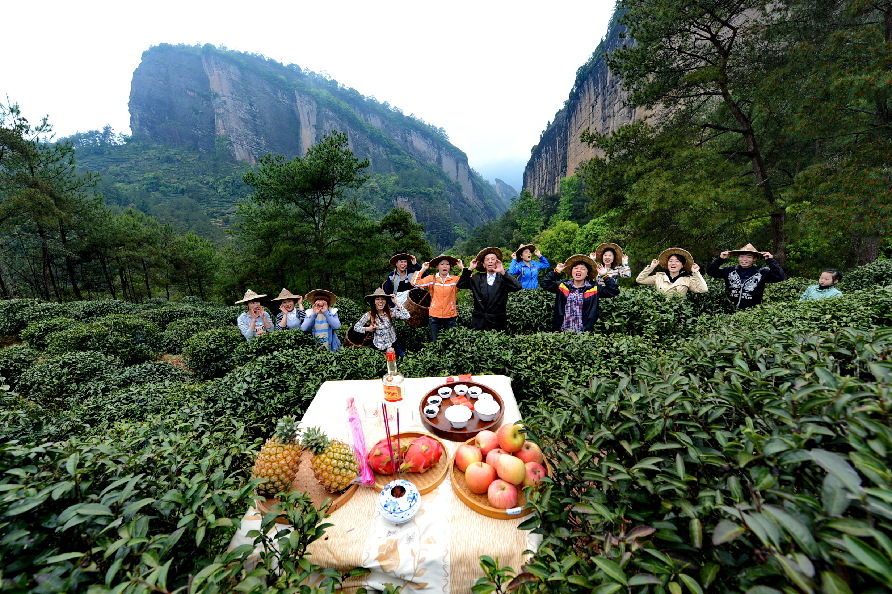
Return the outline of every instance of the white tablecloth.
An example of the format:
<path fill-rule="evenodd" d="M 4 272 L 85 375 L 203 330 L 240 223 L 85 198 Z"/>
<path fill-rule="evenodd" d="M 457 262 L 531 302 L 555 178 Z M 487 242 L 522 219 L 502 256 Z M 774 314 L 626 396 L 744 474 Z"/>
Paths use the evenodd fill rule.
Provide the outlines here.
<path fill-rule="evenodd" d="M 526 558 L 523 551 L 536 549 L 541 540 L 539 536 L 516 528 L 524 519 L 498 520 L 486 517 L 469 508 L 454 494 L 448 473 L 443 483 L 422 498 L 422 508 L 414 519 L 402 525 L 394 525 L 384 520 L 376 509 L 377 491 L 370 487 L 360 487 L 347 503 L 333 512 L 328 520 L 333 526 L 327 529 L 325 536 L 309 548 L 312 563 L 342 571 L 358 566 L 368 567 L 372 573 L 349 583 L 352 589 L 361 585 L 373 590 L 380 590 L 388 583 L 401 586 L 404 593 L 466 593 L 482 574 L 478 562 L 480 555 L 489 555 L 518 571 Z M 353 397 L 362 420 L 366 443 L 369 448 L 386 436 L 379 408 L 384 396 L 381 380 L 356 381 L 330 381 L 323 384 L 302 419 L 302 427 L 320 426 L 330 437 L 349 441 L 346 407 L 348 398 Z M 400 431 L 427 431 L 418 414 L 420 400 L 428 391 L 447 381 L 441 378 L 406 378 L 404 386 L 404 402 L 400 407 Z M 488 386 L 502 397 L 504 404 L 503 423 L 512 423 L 521 419 L 509 378 L 501 375 L 473 376 L 472 381 Z M 261 521 L 253 508 L 248 513 L 233 541 L 233 546 L 249 541 L 245 536 L 248 531 L 258 529 Z M 451 457 L 460 443 L 443 440 Z M 391 431 L 396 432 L 396 423 L 391 421 Z"/>

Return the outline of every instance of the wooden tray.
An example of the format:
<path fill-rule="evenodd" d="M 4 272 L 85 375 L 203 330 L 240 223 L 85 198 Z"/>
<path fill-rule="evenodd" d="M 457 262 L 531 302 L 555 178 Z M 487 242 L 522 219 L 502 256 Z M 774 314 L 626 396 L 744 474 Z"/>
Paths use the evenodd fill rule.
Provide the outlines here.
<path fill-rule="evenodd" d="M 504 412 L 504 402 L 500 395 L 486 385 L 470 381 L 456 381 L 439 385 L 428 392 L 421 400 L 419 407 L 419 413 L 421 421 L 434 435 L 453 441 L 465 441 L 475 436 L 481 431 L 495 427 L 501 422 Z M 438 394 L 438 390 L 444 386 L 452 388 L 457 385 L 478 386 L 485 392 L 490 393 L 498 403 L 500 407 L 499 411 L 492 421 L 482 421 L 473 415 L 464 429 L 454 429 L 445 416 L 445 412 L 452 404 L 448 397 L 442 401 L 438 415 L 430 420 L 423 413 L 428 397 Z"/>
<path fill-rule="evenodd" d="M 518 487 L 519 495 L 517 508 L 521 509 L 520 513 L 514 514 L 509 514 L 503 509 L 492 507 L 489 502 L 486 494 L 477 494 L 470 491 L 465 480 L 464 472 L 460 471 L 452 461 L 451 467 L 451 483 L 458 498 L 475 511 L 490 518 L 506 520 L 521 518 L 533 512 L 532 508 L 525 508 L 526 498 L 522 486 Z M 552 475 L 552 469 L 546 460 L 545 465 L 548 477 Z M 466 443 L 473 445 L 475 439 L 468 439 Z"/>
<path fill-rule="evenodd" d="M 353 496 L 359 484 L 354 482 L 342 493 L 334 494 L 325 490 L 314 477 L 311 465 L 313 454 L 306 449 L 302 451 L 300 467 L 291 484 L 291 490 L 307 492 L 317 509 L 327 498 L 333 499 L 327 513 L 330 514 L 345 504 Z M 255 499 L 255 505 L 259 512 L 264 515 L 268 514 L 273 506 L 281 502 L 278 498 Z M 277 523 L 284 524 L 288 523 L 284 516 L 280 516 L 276 519 Z"/>
<path fill-rule="evenodd" d="M 451 465 L 449 452 L 444 443 L 437 437 L 424 432 L 410 431 L 399 433 L 400 439 L 412 439 L 424 436 L 430 437 L 440 443 L 443 448 L 443 453 L 438 463 L 424 473 L 398 473 L 391 475 L 383 475 L 375 473 L 375 487 L 378 492 L 382 491 L 385 486 L 394 480 L 403 479 L 410 481 L 419 491 L 423 495 L 432 491 L 443 482 Z M 396 439 L 396 435 L 392 435 L 393 439 Z"/>

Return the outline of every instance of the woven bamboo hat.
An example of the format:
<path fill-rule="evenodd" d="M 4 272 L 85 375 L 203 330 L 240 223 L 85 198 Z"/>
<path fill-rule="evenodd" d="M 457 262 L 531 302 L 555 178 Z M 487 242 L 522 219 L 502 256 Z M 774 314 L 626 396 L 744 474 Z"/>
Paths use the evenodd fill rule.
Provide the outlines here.
<path fill-rule="evenodd" d="M 452 256 L 442 254 L 430 260 L 429 265 L 431 267 L 437 267 L 439 263 L 443 260 L 448 260 L 452 268 L 458 265 L 458 259 Z"/>
<path fill-rule="evenodd" d="M 253 291 L 249 289 L 245 292 L 243 299 L 235 302 L 235 304 L 239 304 L 246 303 L 250 301 L 256 301 L 267 296 L 266 294 L 258 294 Z"/>
<path fill-rule="evenodd" d="M 411 265 L 412 259 L 412 255 L 404 252 L 395 254 L 395 255 L 391 257 L 390 262 L 391 267 L 395 267 L 397 262 L 398 261 L 403 259 L 408 261 Z"/>
<path fill-rule="evenodd" d="M 683 257 L 684 261 L 684 270 L 690 273 L 694 262 L 692 255 L 685 249 L 677 247 L 673 247 L 665 250 L 658 255 L 659 265 L 664 268 L 668 268 L 668 258 L 673 255 L 679 255 Z"/>
<path fill-rule="evenodd" d="M 535 253 L 536 247 L 534 244 L 525 244 L 518 247 L 515 253 L 519 258 L 523 250 L 529 249 L 532 255 Z"/>
<path fill-rule="evenodd" d="M 390 302 L 391 296 L 384 291 L 381 287 L 377 287 L 373 293 L 365 296 L 364 299 L 374 310 L 375 304 L 375 299 L 379 298 L 383 298 L 389 302 Z"/>
<path fill-rule="evenodd" d="M 729 251 L 729 255 L 733 255 L 736 256 L 744 254 L 751 254 L 757 258 L 762 258 L 762 253 L 755 248 L 750 242 L 743 247 L 739 249 L 735 250 Z"/>
<path fill-rule="evenodd" d="M 323 298 L 328 300 L 329 307 L 333 306 L 337 300 L 337 296 L 332 292 L 322 289 L 314 289 L 306 294 L 304 298 L 305 302 L 312 304 L 319 298 Z"/>
<path fill-rule="evenodd" d="M 491 253 L 496 255 L 499 260 L 502 260 L 503 255 L 501 249 L 497 247 L 487 247 L 479 251 L 475 259 L 477 263 L 475 269 L 475 270 L 480 271 L 485 271 L 485 267 L 483 263 L 485 256 Z"/>
<path fill-rule="evenodd" d="M 297 301 L 302 297 L 295 295 L 285 288 L 283 288 L 278 296 L 272 300 L 275 301 L 279 301 L 283 300 L 290 299 Z"/>
<path fill-rule="evenodd" d="M 624 253 L 622 249 L 618 244 L 607 242 L 599 244 L 595 251 L 597 262 L 603 264 L 603 253 L 608 249 L 612 249 L 615 254 L 615 259 L 612 266 L 615 268 L 618 264 L 621 264 L 624 256 Z"/>
<path fill-rule="evenodd" d="M 568 274 L 574 266 L 581 263 L 585 265 L 588 269 L 587 279 L 594 280 L 597 274 L 597 264 L 589 255 L 577 254 L 570 257 L 564 262 L 565 270 Z"/>

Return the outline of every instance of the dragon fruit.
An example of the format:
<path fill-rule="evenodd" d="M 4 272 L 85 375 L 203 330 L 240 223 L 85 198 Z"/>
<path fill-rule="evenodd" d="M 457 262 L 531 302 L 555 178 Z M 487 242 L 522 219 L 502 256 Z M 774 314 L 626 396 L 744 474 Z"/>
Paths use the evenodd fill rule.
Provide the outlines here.
<path fill-rule="evenodd" d="M 436 440 L 426 436 L 422 436 L 413 441 L 406 451 L 403 457 L 403 463 L 400 469 L 403 472 L 423 473 L 438 463 L 443 453 L 443 446 Z"/>
<path fill-rule="evenodd" d="M 368 455 L 368 462 L 375 473 L 382 475 L 393 475 L 396 471 L 396 458 L 395 453 L 398 452 L 396 439 L 392 439 L 389 444 L 385 437 L 371 448 Z M 406 448 L 402 443 L 404 452 Z"/>

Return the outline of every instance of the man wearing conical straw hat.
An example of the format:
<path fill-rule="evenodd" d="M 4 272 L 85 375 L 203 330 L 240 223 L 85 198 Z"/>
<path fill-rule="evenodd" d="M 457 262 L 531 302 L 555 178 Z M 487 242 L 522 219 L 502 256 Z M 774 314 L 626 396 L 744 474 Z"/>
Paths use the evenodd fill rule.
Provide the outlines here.
<path fill-rule="evenodd" d="M 472 327 L 476 330 L 507 330 L 507 302 L 509 293 L 521 290 L 521 284 L 514 276 L 506 274 L 502 261 L 502 250 L 496 247 L 487 247 L 480 251 L 467 268 L 463 270 L 457 285 L 458 289 L 471 289 L 474 302 L 472 317 Z M 478 270 L 477 274 L 471 275 L 471 269 Z"/>
<path fill-rule="evenodd" d="M 779 282 L 786 279 L 786 275 L 771 253 L 758 251 L 753 245 L 749 243 L 737 250 L 723 251 L 707 268 L 707 276 L 724 279 L 729 299 L 734 303 L 738 309 L 744 309 L 756 306 L 762 302 L 765 284 Z M 738 265 L 731 267 L 722 267 L 723 263 L 732 255 L 737 257 Z M 753 265 L 757 258 L 764 258 L 768 267 L 757 267 Z"/>

